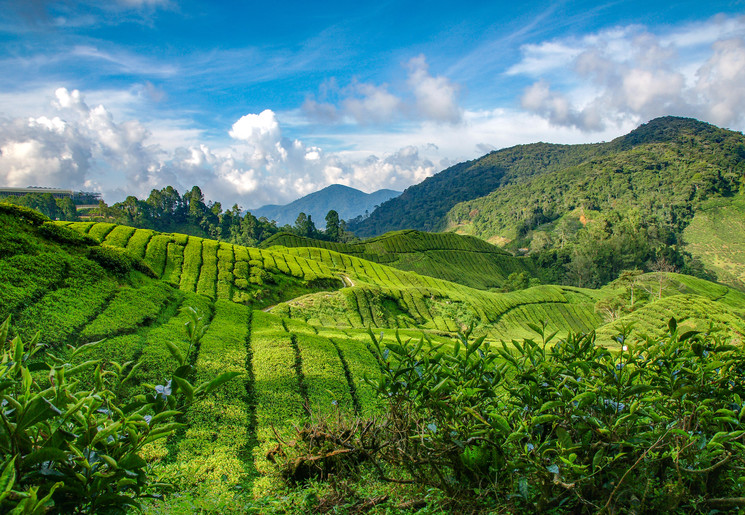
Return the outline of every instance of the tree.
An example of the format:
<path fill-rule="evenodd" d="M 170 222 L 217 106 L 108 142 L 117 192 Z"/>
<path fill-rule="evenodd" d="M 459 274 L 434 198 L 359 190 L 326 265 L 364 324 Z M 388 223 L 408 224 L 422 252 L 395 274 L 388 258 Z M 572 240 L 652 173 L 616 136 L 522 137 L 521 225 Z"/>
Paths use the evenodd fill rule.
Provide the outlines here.
<path fill-rule="evenodd" d="M 615 282 L 620 286 L 626 289 L 630 296 L 630 309 L 633 310 L 635 301 L 634 291 L 637 287 L 637 284 L 643 272 L 642 270 L 635 269 L 633 270 L 623 270 L 619 277 Z"/>
<path fill-rule="evenodd" d="M 339 217 L 338 212 L 334 210 L 330 210 L 327 214 L 325 218 L 326 224 L 326 228 L 325 232 L 328 239 L 332 241 L 340 241 L 341 233 L 340 221 Z"/>
<path fill-rule="evenodd" d="M 312 220 L 311 216 L 301 212 L 298 216 L 296 220 L 294 229 L 297 235 L 312 238 L 317 234 L 317 230 Z"/>

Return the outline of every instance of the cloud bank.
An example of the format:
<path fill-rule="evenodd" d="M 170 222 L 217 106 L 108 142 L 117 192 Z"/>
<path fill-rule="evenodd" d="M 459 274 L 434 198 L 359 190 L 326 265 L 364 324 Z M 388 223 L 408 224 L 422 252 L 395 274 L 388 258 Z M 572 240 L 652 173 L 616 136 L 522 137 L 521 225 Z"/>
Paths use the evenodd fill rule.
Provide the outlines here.
<path fill-rule="evenodd" d="M 155 143 L 149 130 L 137 120 L 117 122 L 104 105 L 89 107 L 80 91 L 58 88 L 48 113 L 35 117 L 0 120 L 0 180 L 4 185 L 20 187 L 42 185 L 101 191 L 109 201 L 121 200 L 127 195 L 147 196 L 151 189 L 172 185 L 183 192 L 195 184 L 200 185 L 207 197 L 228 204 L 237 203 L 244 207 L 256 207 L 269 203 L 284 203 L 334 183 L 340 183 L 368 191 L 386 187 L 402 189 L 437 172 L 434 162 L 419 154 L 418 147 L 408 146 L 384 155 L 369 154 L 363 157 L 324 152 L 320 147 L 305 145 L 302 141 L 285 137 L 276 113 L 269 109 L 257 114 L 250 113 L 237 120 L 228 131 L 232 143 L 218 148 L 211 148 L 205 144 L 182 146 L 167 150 Z"/>
<path fill-rule="evenodd" d="M 387 123 L 404 120 L 457 124 L 462 121 L 463 111 L 459 104 L 458 98 L 460 87 L 445 76 L 432 76 L 424 55 L 418 55 L 404 64 L 407 74 L 404 88 L 398 93 L 391 93 L 389 85 L 354 82 L 344 88 L 340 88 L 335 80 L 329 80 L 320 87 L 320 101 L 314 96 L 308 97 L 302 107 L 304 114 L 314 122 L 323 123 L 351 123 L 365 125 Z"/>
<path fill-rule="evenodd" d="M 537 78 L 522 94 L 521 105 L 527 111 L 542 116 L 557 126 L 572 126 L 587 131 L 595 131 L 624 119 L 642 121 L 668 114 L 695 117 L 724 127 L 741 128 L 745 121 L 745 17 L 732 19 L 719 17 L 705 23 L 693 24 L 663 36 L 652 34 L 637 26 L 613 29 L 586 36 L 580 40 L 567 39 L 523 46 L 523 60 L 510 68 L 507 74 L 531 76 Z"/>

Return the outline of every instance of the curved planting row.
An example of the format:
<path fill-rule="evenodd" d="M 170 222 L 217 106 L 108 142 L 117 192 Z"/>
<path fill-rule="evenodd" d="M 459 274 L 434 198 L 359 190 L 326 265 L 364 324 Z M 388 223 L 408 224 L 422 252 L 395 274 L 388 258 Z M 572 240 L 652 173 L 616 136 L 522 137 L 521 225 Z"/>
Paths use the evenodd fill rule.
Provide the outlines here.
<path fill-rule="evenodd" d="M 67 276 L 56 284 L 56 289 L 49 290 L 38 298 L 34 302 L 18 312 L 14 322 L 15 329 L 22 335 L 24 340 L 30 339 L 38 330 L 42 333 L 42 343 L 54 346 L 59 346 L 75 338 L 81 329 L 101 312 L 115 293 L 118 286 L 117 282 L 102 269 L 99 265 L 84 258 L 67 260 Z"/>
<path fill-rule="evenodd" d="M 165 283 L 155 283 L 141 288 L 124 288 L 119 290 L 103 312 L 102 312 L 80 332 L 80 339 L 85 340 L 94 340 L 108 337 L 126 332 L 132 332 L 142 325 L 155 320 L 165 304 L 173 295 L 173 289 Z"/>
<path fill-rule="evenodd" d="M 217 300 L 214 306 L 214 315 L 200 345 L 198 356 L 195 363 L 197 384 L 203 383 L 225 372 L 237 372 L 242 374 L 195 404 L 187 412 L 186 421 L 189 426 L 179 443 L 177 461 L 191 471 L 189 482 L 196 483 L 207 481 L 221 484 L 225 487 L 235 486 L 247 477 L 252 466 L 245 449 L 252 437 L 250 433 L 252 429 L 246 386 L 250 376 L 247 370 L 247 345 L 251 313 L 248 307 L 225 300 Z"/>
<path fill-rule="evenodd" d="M 202 238 L 177 234 L 161 234 L 154 231 L 104 223 L 77 222 L 64 225 L 81 232 L 87 232 L 95 239 L 109 245 L 125 248 L 131 254 L 144 259 L 157 275 L 167 282 L 183 290 L 203 294 L 215 299 L 222 299 L 245 303 L 266 302 L 266 296 L 283 296 L 283 289 L 314 289 L 330 281 L 340 285 L 341 281 L 325 263 L 292 255 L 261 249 L 241 247 Z M 278 284 L 283 281 L 296 281 L 291 284 Z"/>
<path fill-rule="evenodd" d="M 648 304 L 614 321 L 603 326 L 597 330 L 598 342 L 609 345 L 618 345 L 615 336 L 620 333 L 623 327 L 633 324 L 634 328 L 632 335 L 636 338 L 643 338 L 647 336 L 657 338 L 665 336 L 665 328 L 669 319 L 675 316 L 682 331 L 695 330 L 706 332 L 711 330 L 737 336 L 739 341 L 745 333 L 745 322 L 738 313 L 699 295 L 681 294 L 666 297 Z"/>

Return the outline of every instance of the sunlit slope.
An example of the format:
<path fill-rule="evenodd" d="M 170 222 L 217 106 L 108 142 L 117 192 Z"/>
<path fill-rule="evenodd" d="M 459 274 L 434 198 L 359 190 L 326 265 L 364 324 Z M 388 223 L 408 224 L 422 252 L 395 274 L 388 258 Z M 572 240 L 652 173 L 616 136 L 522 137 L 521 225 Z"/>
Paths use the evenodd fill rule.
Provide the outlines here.
<path fill-rule="evenodd" d="M 670 273 L 648 273 L 638 278 L 635 287 L 635 293 L 638 298 L 635 309 L 629 313 L 624 313 L 617 319 L 597 327 L 597 341 L 604 345 L 619 345 L 616 337 L 625 326 L 633 328 L 632 339 L 643 338 L 647 336 L 655 338 L 664 336 L 668 320 L 674 317 L 683 330 L 712 331 L 725 335 L 734 337 L 736 341 L 740 341 L 745 333 L 745 293 L 729 286 L 685 275 Z M 618 295 L 620 290 L 613 290 L 609 287 L 604 289 L 611 295 Z"/>
<path fill-rule="evenodd" d="M 362 378 L 375 372 L 376 364 L 365 344 L 370 338 L 361 330 L 328 330 L 322 335 L 316 328 L 295 320 L 282 318 L 221 297 L 228 291 L 216 285 L 198 294 L 199 284 L 218 274 L 206 274 L 203 263 L 187 291 L 180 279 L 172 284 L 148 276 L 135 268 L 145 265 L 122 267 L 117 261 L 100 263 L 91 257 L 103 247 L 75 232 L 41 219 L 27 219 L 0 209 L 0 316 L 12 315 L 15 332 L 27 338 L 41 330 L 41 342 L 57 354 L 66 353 L 66 344 L 74 346 L 104 339 L 79 360 L 98 359 L 106 369 L 111 361 L 140 364 L 124 395 L 142 393 L 144 383 L 164 385 L 177 366 L 164 342 L 175 345 L 195 367 L 194 381 L 202 381 L 228 370 L 242 375 L 188 409 L 183 418 L 186 427 L 171 439 L 148 446 L 144 457 L 161 462 L 182 482 L 210 485 L 211 495 L 231 495 L 236 486 L 252 481 L 265 464 L 261 445 L 276 429 L 281 431 L 292 421 L 300 422 L 311 414 L 338 411 L 351 415 L 375 412 L 375 395 Z M 114 227 L 91 227 L 112 234 L 112 241 L 136 244 L 157 259 L 157 253 L 141 241 L 172 244 L 178 238 Z M 189 308 L 194 309 L 209 326 L 199 346 L 192 348 L 184 326 L 190 319 Z M 306 264 L 309 282 L 333 278 L 323 264 L 288 255 L 285 262 Z M 165 258 L 160 269 L 178 268 Z M 275 257 L 272 253 L 259 252 L 263 262 Z M 282 278 L 267 286 L 280 288 Z"/>
<path fill-rule="evenodd" d="M 143 229 L 105 223 L 75 222 L 60 222 L 68 227 L 87 235 L 104 244 L 125 249 L 131 254 L 144 260 L 158 277 L 183 291 L 199 293 L 214 299 L 230 300 L 261 307 L 317 290 L 340 288 L 343 284 L 341 279 L 324 264 L 289 255 L 285 255 L 268 250 L 236 246 L 207 239 L 179 234 L 165 234 Z"/>
<path fill-rule="evenodd" d="M 157 275 L 183 291 L 201 293 L 211 298 L 251 303 L 256 308 L 288 300 L 274 309 L 288 318 L 301 320 L 317 326 L 360 328 L 372 327 L 393 328 L 414 328 L 451 333 L 470 325 L 495 338 L 510 338 L 530 334 L 529 323 L 548 321 L 550 328 L 564 335 L 569 331 L 590 331 L 602 321 L 593 309 L 599 294 L 595 291 L 555 286 L 541 286 L 507 294 L 487 292 L 428 276 L 402 270 L 354 256 L 316 247 L 272 247 L 268 249 L 246 248 L 179 234 L 159 234 L 152 231 L 101 223 L 77 222 L 66 225 L 108 245 L 124 248 L 149 264 Z M 443 240 L 430 244 L 442 247 L 464 245 L 492 250 L 492 246 L 476 239 L 450 235 L 432 235 Z M 378 238 L 372 241 L 370 248 L 379 252 L 417 239 Z M 496 250 L 493 255 L 502 256 L 503 252 Z M 416 233 L 418 239 L 426 233 Z"/>
<path fill-rule="evenodd" d="M 527 259 L 516 257 L 495 246 L 477 238 L 448 233 L 430 233 L 410 230 L 392 232 L 354 244 L 348 244 L 315 240 L 288 233 L 280 233 L 263 242 L 263 248 L 270 248 L 274 246 L 297 247 L 316 247 L 347 254 L 379 263 L 480 289 L 498 288 L 504 285 L 507 277 L 514 272 L 525 272 L 529 275 L 533 275 L 532 263 Z"/>
<path fill-rule="evenodd" d="M 323 331 L 331 328 L 352 329 L 369 328 L 423 330 L 438 333 L 453 333 L 472 324 L 477 332 L 496 340 L 526 337 L 532 334 L 531 325 L 547 323 L 549 329 L 563 335 L 571 331 L 588 332 L 597 329 L 605 342 L 621 326 L 607 323 L 596 307 L 598 301 L 619 293 L 611 287 L 595 290 L 549 285 L 544 285 L 508 293 L 488 292 L 429 276 L 406 271 L 356 256 L 361 254 L 368 257 L 398 255 L 390 251 L 408 243 L 412 249 L 419 238 L 419 247 L 467 245 L 493 247 L 472 238 L 445 237 L 440 240 L 423 238 L 426 233 L 407 231 L 367 241 L 366 247 L 328 243 L 346 253 L 317 247 L 282 247 L 274 244 L 270 249 L 245 248 L 181 235 L 168 235 L 107 224 L 72 223 L 68 225 L 110 245 L 120 246 L 145 259 L 163 279 L 184 291 L 201 293 L 213 299 L 231 300 L 251 304 L 253 308 L 271 306 L 272 312 L 288 320 L 300 321 Z M 667 300 L 658 313 L 692 320 L 691 306 L 700 300 L 709 302 L 705 308 L 724 330 L 736 330 L 736 324 L 723 324 L 745 309 L 745 300 L 740 293 L 722 285 L 675 274 L 649 274 L 644 281 L 651 297 L 679 296 L 678 300 Z M 632 313 L 622 313 L 624 324 L 638 320 L 641 329 L 649 316 L 638 303 Z"/>
<path fill-rule="evenodd" d="M 549 328 L 559 331 L 600 329 L 601 337 L 610 340 L 621 321 L 605 326 L 594 308 L 597 301 L 623 292 L 619 289 L 589 290 L 545 285 L 507 294 L 491 293 L 398 269 L 345 254 L 317 248 L 248 249 L 209 241 L 103 224 L 71 224 L 74 229 L 127 250 L 117 255 L 140 255 L 123 268 L 115 261 L 100 260 L 99 252 L 107 249 L 79 233 L 42 220 L 31 220 L 0 210 L 0 316 L 12 315 L 16 332 L 26 337 L 41 331 L 41 342 L 62 353 L 66 343 L 75 346 L 104 338 L 84 359 L 100 359 L 106 368 L 113 361 L 141 364 L 125 394 L 134 395 L 143 391 L 143 384 L 164 384 L 176 367 L 164 342 L 170 342 L 186 354 L 191 346 L 184 327 L 190 317 L 188 308 L 195 308 L 209 326 L 201 344 L 191 350 L 189 360 L 195 368 L 195 380 L 203 380 L 225 371 L 241 372 L 238 378 L 185 411 L 184 428 L 172 438 L 147 447 L 146 458 L 162 462 L 182 482 L 206 485 L 211 495 L 231 496 L 237 486 L 248 488 L 259 473 L 270 470 L 265 456 L 274 433 L 315 416 L 327 414 L 364 415 L 378 411 L 375 394 L 363 377 L 377 373 L 376 361 L 367 348 L 369 326 L 390 341 L 397 330 L 402 338 L 420 338 L 423 331 L 437 342 L 447 342 L 449 333 L 468 323 L 493 339 L 531 336 L 530 323 L 549 322 Z M 642 329 L 659 330 L 674 315 L 684 327 L 709 322 L 741 331 L 745 296 L 732 288 L 684 276 L 651 274 L 642 279 L 652 292 L 662 292 L 628 316 Z M 143 273 L 145 261 L 163 281 Z"/>
<path fill-rule="evenodd" d="M 716 273 L 719 281 L 745 289 L 745 200 L 733 198 L 725 198 L 710 201 L 704 204 L 694 216 L 691 222 L 684 231 L 683 236 L 686 244 L 685 249 L 703 262 L 706 267 Z"/>

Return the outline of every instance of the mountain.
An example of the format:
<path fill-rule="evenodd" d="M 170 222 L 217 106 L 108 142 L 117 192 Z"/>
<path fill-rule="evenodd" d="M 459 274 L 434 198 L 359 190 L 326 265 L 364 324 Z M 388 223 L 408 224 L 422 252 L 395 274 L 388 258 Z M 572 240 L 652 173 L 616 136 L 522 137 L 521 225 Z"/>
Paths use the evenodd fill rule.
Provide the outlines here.
<path fill-rule="evenodd" d="M 739 172 L 745 159 L 745 141 L 741 133 L 724 130 L 697 120 L 675 117 L 661 117 L 641 126 L 630 133 L 606 143 L 571 145 L 540 143 L 517 146 L 493 152 L 479 159 L 455 165 L 406 190 L 398 197 L 384 203 L 364 220 L 349 226 L 357 236 L 371 236 L 398 229 L 443 230 L 465 225 L 464 232 L 500 241 L 515 239 L 519 223 L 559 216 L 581 205 L 592 207 L 613 204 L 617 194 L 634 205 L 669 204 L 668 195 L 674 194 L 676 203 L 701 200 L 713 195 L 725 196 L 739 189 Z M 533 217 L 537 208 L 548 214 L 544 217 Z M 619 182 L 625 182 L 628 194 L 622 191 Z M 636 181 L 643 176 L 641 189 Z"/>
<path fill-rule="evenodd" d="M 250 212 L 258 218 L 263 216 L 270 220 L 276 220 L 278 226 L 293 225 L 301 212 L 311 216 L 317 227 L 323 228 L 326 214 L 331 210 L 336 210 L 341 220 L 348 220 L 372 211 L 379 205 L 392 198 L 397 197 L 401 193 L 393 190 L 384 189 L 368 194 L 356 189 L 336 183 L 285 205 L 266 205 Z"/>

